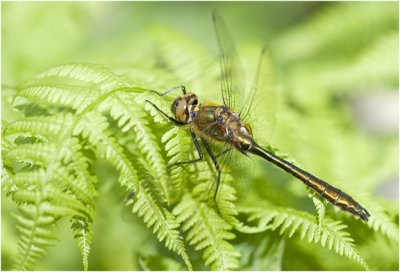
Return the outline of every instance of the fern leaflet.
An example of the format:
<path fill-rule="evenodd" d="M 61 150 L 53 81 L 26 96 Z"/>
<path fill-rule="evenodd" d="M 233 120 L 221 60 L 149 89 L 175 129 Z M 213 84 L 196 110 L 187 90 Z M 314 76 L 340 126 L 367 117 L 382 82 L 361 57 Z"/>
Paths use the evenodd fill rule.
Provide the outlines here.
<path fill-rule="evenodd" d="M 195 250 L 204 250 L 203 257 L 207 266 L 211 264 L 211 268 L 215 270 L 227 270 L 239 268 L 239 263 L 238 258 L 240 255 L 231 244 L 226 241 L 234 238 L 235 236 L 231 231 L 230 233 L 231 228 L 212 208 L 208 207 L 206 203 L 202 203 L 191 196 L 192 195 L 188 193 L 183 196 L 182 201 L 174 208 L 173 213 L 177 216 L 177 220 L 183 224 L 183 230 L 188 232 L 187 239 L 191 245 L 195 245 Z"/>
<path fill-rule="evenodd" d="M 348 233 L 342 230 L 346 227 L 338 221 L 334 221 L 328 218 L 324 219 L 321 228 L 321 233 L 319 236 L 319 224 L 315 222 L 315 218 L 311 214 L 288 208 L 284 208 L 273 206 L 265 202 L 261 207 L 254 208 L 252 207 L 247 207 L 239 208 L 239 212 L 246 214 L 248 222 L 257 221 L 259 228 L 274 230 L 279 229 L 279 234 L 281 235 L 287 233 L 288 237 L 292 237 L 298 231 L 300 235 L 300 238 L 305 240 L 310 243 L 320 243 L 323 247 L 327 246 L 329 250 L 333 249 L 338 255 L 343 255 L 359 264 L 363 267 L 368 270 L 368 266 L 367 264 L 358 251 L 353 243 L 353 240 Z"/>

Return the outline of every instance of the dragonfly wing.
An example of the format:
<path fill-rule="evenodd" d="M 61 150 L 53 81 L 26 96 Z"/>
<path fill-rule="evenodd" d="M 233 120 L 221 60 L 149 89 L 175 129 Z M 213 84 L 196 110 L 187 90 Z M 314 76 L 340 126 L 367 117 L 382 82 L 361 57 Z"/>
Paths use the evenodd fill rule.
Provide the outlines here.
<path fill-rule="evenodd" d="M 223 175 L 221 178 L 221 188 L 223 188 L 223 184 L 226 184 L 234 188 L 236 192 L 236 197 L 239 199 L 244 199 L 252 183 L 255 168 L 255 164 L 253 158 L 249 156 L 245 156 L 240 152 L 227 145 L 227 148 L 222 150 L 222 152 L 227 151 L 220 156 L 218 162 L 221 168 Z M 218 192 L 219 194 L 222 192 Z"/>
<path fill-rule="evenodd" d="M 219 14 L 214 11 L 213 14 L 213 21 L 219 47 L 221 76 L 221 87 L 223 103 L 231 109 L 241 109 L 242 96 L 244 89 L 244 85 L 243 72 L 233 40 L 225 24 Z"/>
<path fill-rule="evenodd" d="M 277 92 L 278 86 L 276 81 L 276 77 L 273 66 L 273 61 L 266 46 L 262 49 L 258 63 L 254 81 L 251 89 L 244 102 L 239 114 L 242 120 L 245 120 L 249 115 L 251 120 L 255 123 L 256 127 L 263 128 L 264 134 L 259 137 L 260 141 L 269 139 L 272 134 L 275 124 L 277 97 Z M 258 124 L 257 122 L 263 122 Z"/>

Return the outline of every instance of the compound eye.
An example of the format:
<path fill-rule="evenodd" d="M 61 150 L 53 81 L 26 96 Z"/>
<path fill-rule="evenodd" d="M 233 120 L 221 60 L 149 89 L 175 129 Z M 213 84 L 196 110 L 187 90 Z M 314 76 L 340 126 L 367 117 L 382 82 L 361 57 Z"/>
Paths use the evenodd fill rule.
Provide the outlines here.
<path fill-rule="evenodd" d="M 180 100 L 176 108 L 176 110 L 175 115 L 177 119 L 183 123 L 186 123 L 188 119 L 189 114 L 188 111 L 187 105 L 187 101 L 182 99 L 183 100 Z"/>
<path fill-rule="evenodd" d="M 193 100 L 192 105 L 196 106 L 198 103 L 198 99 L 197 98 Z"/>
<path fill-rule="evenodd" d="M 171 112 L 175 114 L 176 114 L 176 111 L 179 104 L 181 100 L 181 98 L 176 98 L 178 99 L 175 99 L 171 106 Z"/>

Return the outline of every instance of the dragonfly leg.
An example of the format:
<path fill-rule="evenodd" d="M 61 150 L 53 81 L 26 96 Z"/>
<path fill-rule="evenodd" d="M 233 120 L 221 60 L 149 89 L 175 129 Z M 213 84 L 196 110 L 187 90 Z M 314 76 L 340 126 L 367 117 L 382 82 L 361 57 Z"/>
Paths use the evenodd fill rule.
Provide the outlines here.
<path fill-rule="evenodd" d="M 202 160 L 204 156 L 203 157 L 203 152 L 202 152 L 195 134 L 193 130 L 191 128 L 190 130 L 192 139 L 198 153 L 199 157 L 199 158 L 193 160 L 185 161 L 176 162 L 167 166 L 170 167 L 176 165 L 188 164 L 189 163 L 194 163 Z"/>
<path fill-rule="evenodd" d="M 179 85 L 181 86 L 175 86 L 171 88 L 168 89 L 162 93 L 160 93 L 154 90 L 148 90 L 151 92 L 158 94 L 159 96 L 163 96 L 172 91 L 179 88 L 182 90 L 183 94 L 186 94 L 186 89 L 184 85 Z"/>
<path fill-rule="evenodd" d="M 149 103 L 162 115 L 168 119 L 176 125 L 179 126 L 185 125 L 185 123 L 183 123 L 170 116 L 164 112 L 156 105 L 150 101 L 149 100 L 145 100 L 145 102 Z"/>
<path fill-rule="evenodd" d="M 214 202 L 217 203 L 216 200 L 217 195 L 220 184 L 221 170 L 219 165 L 215 157 L 206 141 L 203 139 L 201 139 L 204 146 L 207 152 L 211 158 L 213 162 L 218 174 L 217 175 L 216 185 L 216 189 L 214 193 Z M 218 208 L 218 205 L 217 206 Z"/>

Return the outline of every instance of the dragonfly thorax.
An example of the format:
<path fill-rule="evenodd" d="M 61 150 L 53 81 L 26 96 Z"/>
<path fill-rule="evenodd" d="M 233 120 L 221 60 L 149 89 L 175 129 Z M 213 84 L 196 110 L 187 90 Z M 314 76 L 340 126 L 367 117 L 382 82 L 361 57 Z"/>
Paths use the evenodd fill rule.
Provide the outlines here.
<path fill-rule="evenodd" d="M 249 125 L 241 121 L 240 117 L 237 113 L 230 110 L 226 106 L 221 106 L 216 109 L 215 114 L 215 119 L 225 136 L 225 140 L 241 152 L 246 153 L 251 147 L 253 143 L 253 138 L 252 131 Z"/>
<path fill-rule="evenodd" d="M 175 99 L 171 106 L 171 110 L 172 112 L 179 121 L 183 123 L 190 123 L 192 120 L 194 116 L 194 109 L 197 105 L 198 104 L 198 100 L 197 96 L 193 93 L 187 93 Z"/>

